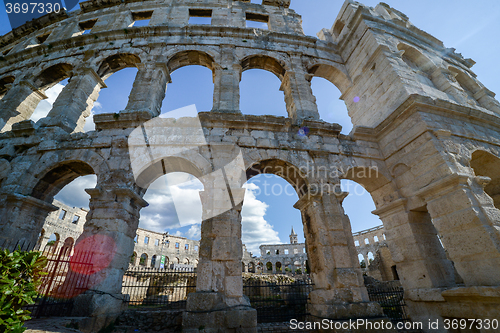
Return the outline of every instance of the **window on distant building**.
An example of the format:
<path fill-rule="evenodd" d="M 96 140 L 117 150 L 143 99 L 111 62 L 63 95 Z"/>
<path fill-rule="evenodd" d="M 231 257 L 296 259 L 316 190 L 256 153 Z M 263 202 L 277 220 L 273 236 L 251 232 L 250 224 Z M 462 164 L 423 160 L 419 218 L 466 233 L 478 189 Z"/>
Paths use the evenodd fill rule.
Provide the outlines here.
<path fill-rule="evenodd" d="M 185 244 L 185 249 L 186 251 L 189 250 L 189 244 Z"/>
<path fill-rule="evenodd" d="M 67 213 L 64 209 L 62 209 L 59 216 L 59 219 L 64 220 L 66 216 L 66 212 Z"/>
<path fill-rule="evenodd" d="M 179 249 L 180 244 L 179 243 L 175 243 L 175 248 L 178 249 Z"/>
<path fill-rule="evenodd" d="M 149 242 L 149 237 L 147 236 L 145 236 L 144 240 L 144 244 L 148 244 Z"/>
<path fill-rule="evenodd" d="M 198 249 L 198 247 L 199 246 L 195 245 L 194 249 L 197 253 Z"/>
<path fill-rule="evenodd" d="M 74 215 L 73 218 L 72 223 L 74 224 L 78 224 L 78 222 L 80 218 L 80 216 L 76 215 Z"/>
<path fill-rule="evenodd" d="M 287 249 L 285 249 L 284 252 L 284 254 L 288 255 L 289 254 L 289 250 Z"/>
<path fill-rule="evenodd" d="M 157 246 L 159 246 L 160 240 L 159 239 L 155 239 L 154 245 Z"/>

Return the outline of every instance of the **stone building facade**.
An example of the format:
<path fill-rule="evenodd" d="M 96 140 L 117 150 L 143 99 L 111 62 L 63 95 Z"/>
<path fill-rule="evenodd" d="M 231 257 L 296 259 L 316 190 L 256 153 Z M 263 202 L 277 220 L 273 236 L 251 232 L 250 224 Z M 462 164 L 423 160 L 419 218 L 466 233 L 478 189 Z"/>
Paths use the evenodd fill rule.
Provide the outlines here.
<path fill-rule="evenodd" d="M 360 262 L 364 260 L 364 267 L 362 266 L 364 273 L 372 277 L 382 281 L 399 280 L 399 276 L 397 273 L 397 268 L 393 260 L 387 244 L 385 231 L 383 226 L 376 226 L 353 234 L 354 241 Z"/>
<path fill-rule="evenodd" d="M 297 236 L 292 226 L 290 237 L 290 244 L 261 245 L 259 248 L 261 252 L 261 257 L 258 259 L 262 266 L 263 272 L 272 273 L 284 273 L 287 267 L 294 274 L 299 268 L 301 273 L 305 273 L 307 257 L 305 243 L 298 243 Z"/>
<path fill-rule="evenodd" d="M 106 326 L 118 316 L 124 297 L 121 293 L 122 278 L 131 258 L 141 209 L 149 204 L 142 198 L 150 184 L 165 173 L 184 171 L 200 179 L 205 189 L 200 194 L 203 210 L 196 292 L 189 294 L 182 324 L 185 333 L 197 332 L 202 324 L 208 332 L 256 332 L 257 315 L 243 295 L 242 274 L 241 210 L 245 191 L 242 184 L 257 174 L 272 173 L 281 176 L 294 186 L 300 200 L 293 206 L 301 212 L 314 290 L 310 293 L 308 310 L 315 318 L 380 320 L 383 313 L 378 303 L 370 302 L 359 263 L 349 220 L 341 206 L 346 194 L 339 191 L 340 179 L 351 179 L 363 185 L 370 192 L 385 229 L 387 244 L 397 268 L 413 321 L 498 318 L 500 305 L 500 104 L 470 69 L 475 61 L 465 58 L 434 37 L 414 26 L 406 15 L 383 3 L 373 7 L 346 0 L 331 28 L 319 31 L 318 38 L 304 35 L 299 14 L 289 8 L 290 0 L 262 0 L 262 4 L 231 0 L 142 1 L 94 0 L 80 3 L 80 11 L 53 13 L 25 24 L 0 37 L 0 239 L 8 241 L 23 239 L 36 243 L 48 213 L 59 209 L 52 204 L 53 197 L 71 181 L 82 175 L 97 174 L 97 187 L 85 190 L 92 197 L 83 232 L 76 241 L 87 245 L 102 266 L 90 279 L 92 290 L 77 297 L 75 306 L 89 316 L 89 325 Z M 202 65 L 212 70 L 214 86 L 213 109 L 190 118 L 168 119 L 158 118 L 171 72 L 188 65 Z M 280 79 L 288 117 L 242 115 L 238 106 L 241 72 L 251 69 L 268 70 Z M 125 67 L 136 67 L 138 72 L 124 111 L 94 115 L 95 131 L 80 132 L 101 90 L 106 88 L 106 79 Z M 324 77 L 340 90 L 355 129 L 348 135 L 342 135 L 340 125 L 321 121 L 310 81 L 312 77 Z M 49 88 L 66 78 L 70 79 L 46 117 L 35 123 L 28 119 Z M 209 25 L 189 24 L 189 17 L 211 17 Z M 246 28 L 246 21 L 261 21 L 267 29 Z M 148 26 L 134 27 L 133 22 L 149 18 Z"/>
<path fill-rule="evenodd" d="M 73 246 L 76 241 L 83 231 L 83 227 L 86 220 L 87 210 L 81 208 L 71 207 L 67 206 L 56 200 L 51 203 L 58 209 L 49 213 L 44 223 L 37 243 L 37 247 L 43 250 L 49 241 L 50 237 L 54 234 L 56 245 L 62 245 Z"/>

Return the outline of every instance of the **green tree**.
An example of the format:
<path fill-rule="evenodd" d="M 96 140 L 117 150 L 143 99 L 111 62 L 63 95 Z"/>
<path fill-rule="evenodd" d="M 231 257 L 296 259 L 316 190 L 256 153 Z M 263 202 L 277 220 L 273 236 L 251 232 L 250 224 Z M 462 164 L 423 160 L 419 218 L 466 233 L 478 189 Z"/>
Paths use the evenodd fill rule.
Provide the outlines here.
<path fill-rule="evenodd" d="M 45 274 L 42 269 L 47 265 L 47 259 L 38 252 L 34 251 L 23 251 L 17 250 L 12 252 L 0 249 L 0 332 L 19 333 L 27 330 L 23 326 L 24 321 L 31 319 L 29 311 L 21 309 L 23 306 L 34 303 L 33 298 L 37 296 L 37 287 L 40 283 L 40 277 Z"/>

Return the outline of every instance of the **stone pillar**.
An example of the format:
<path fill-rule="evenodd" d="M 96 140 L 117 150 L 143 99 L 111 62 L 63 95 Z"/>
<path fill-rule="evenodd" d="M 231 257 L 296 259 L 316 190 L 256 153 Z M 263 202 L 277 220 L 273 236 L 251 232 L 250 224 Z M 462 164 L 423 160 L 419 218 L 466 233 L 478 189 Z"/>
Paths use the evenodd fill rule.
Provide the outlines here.
<path fill-rule="evenodd" d="M 380 217 L 383 222 L 391 255 L 397 266 L 399 275 L 407 293 L 412 293 L 414 289 L 431 288 L 449 287 L 455 285 L 455 280 L 452 263 L 447 258 L 444 250 L 439 242 L 436 230 L 431 220 L 431 216 L 426 212 L 419 211 L 415 212 L 406 210 L 405 200 L 399 199 L 384 206 L 372 212 Z"/>
<path fill-rule="evenodd" d="M 187 306 L 187 311 L 183 313 L 183 332 L 191 333 L 198 332 L 200 327 L 204 326 L 204 332 L 240 332 L 242 328 L 246 332 L 256 332 L 257 318 L 256 310 L 252 309 L 248 298 L 243 295 L 243 287 L 241 263 L 242 257 L 241 228 L 241 204 L 215 217 L 205 218 L 217 204 L 217 198 L 221 197 L 220 192 L 225 190 L 223 188 L 206 190 L 200 193 L 204 216 L 201 228 L 201 235 L 197 276 L 196 292 L 188 295 Z"/>
<path fill-rule="evenodd" d="M 28 81 L 22 81 L 17 84 L 12 86 L 12 87 L 0 101 L 0 132 L 9 131 L 14 123 L 29 119 L 40 101 L 47 98 L 47 96 Z"/>
<path fill-rule="evenodd" d="M 167 85 L 171 80 L 168 68 L 165 63 L 153 63 L 151 64 L 137 64 L 138 70 L 129 98 L 128 103 L 125 110 L 120 112 L 148 111 L 153 117 L 160 116 L 162 103 L 165 96 Z"/>
<path fill-rule="evenodd" d="M 44 201 L 28 196 L 17 194 L 4 194 L 0 196 L 0 244 L 5 244 L 6 247 L 13 246 L 19 241 L 29 244 L 32 250 L 37 244 L 40 231 L 41 231 L 46 218 L 50 212 L 58 210 L 58 207 Z"/>
<path fill-rule="evenodd" d="M 420 190 L 418 195 L 425 199 L 432 221 L 440 235 L 444 246 L 457 271 L 467 286 L 500 286 L 500 239 L 499 235 L 500 221 L 500 211 L 493 206 L 492 200 L 484 191 L 476 179 L 468 176 L 454 174 L 429 185 Z"/>
<path fill-rule="evenodd" d="M 240 64 L 236 61 L 235 56 L 234 45 L 223 45 L 221 48 L 221 60 L 220 67 L 214 68 L 213 78 L 214 84 L 213 107 L 212 112 L 237 113 L 241 113 L 239 108 L 240 94 L 239 85 L 241 80 L 242 68 Z"/>
<path fill-rule="evenodd" d="M 83 130 L 85 120 L 90 114 L 94 104 L 98 97 L 100 90 L 107 87 L 97 73 L 91 69 L 83 69 L 82 72 L 71 77 L 68 83 L 61 92 L 54 103 L 52 108 L 46 117 L 40 120 L 39 126 L 48 127 L 56 126 L 61 128 L 68 132 L 79 132 Z"/>
<path fill-rule="evenodd" d="M 316 99 L 312 92 L 310 79 L 313 77 L 304 70 L 300 56 L 292 56 L 290 65 L 291 70 L 286 71 L 281 84 L 280 90 L 284 92 L 286 105 L 288 114 L 294 123 L 300 124 L 302 120 L 319 120 L 319 113 L 316 103 Z"/>
<path fill-rule="evenodd" d="M 75 252 L 88 251 L 92 253 L 94 273 L 90 276 L 89 290 L 75 298 L 73 315 L 89 317 L 79 325 L 87 330 L 96 331 L 114 321 L 122 310 L 122 301 L 129 295 L 122 295 L 121 290 L 123 274 L 128 267 L 134 248 L 134 240 L 139 221 L 139 212 L 141 208 L 147 206 L 146 202 L 138 195 L 134 189 L 125 186 L 109 185 L 99 185 L 94 189 L 87 189 L 86 192 L 90 194 L 90 208 L 83 232 L 76 242 Z"/>
<path fill-rule="evenodd" d="M 301 211 L 303 222 L 311 277 L 314 283 L 314 290 L 310 293 L 308 308 L 310 314 L 316 319 L 327 318 L 331 319 L 360 318 L 369 318 L 376 320 L 383 317 L 382 309 L 378 303 L 370 302 L 364 282 L 355 247 L 349 219 L 344 213 L 341 204 L 347 193 L 343 193 L 338 196 L 333 193 L 323 193 L 319 195 L 305 195 L 293 206 Z"/>

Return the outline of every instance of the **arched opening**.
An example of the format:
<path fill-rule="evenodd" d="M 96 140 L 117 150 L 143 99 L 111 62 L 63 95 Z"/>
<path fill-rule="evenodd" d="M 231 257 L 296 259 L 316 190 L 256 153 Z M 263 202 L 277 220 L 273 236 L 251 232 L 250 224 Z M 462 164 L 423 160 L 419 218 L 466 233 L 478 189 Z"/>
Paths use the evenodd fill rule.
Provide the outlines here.
<path fill-rule="evenodd" d="M 425 93 L 428 89 L 428 87 L 439 89 L 434 83 L 432 79 L 432 69 L 435 67 L 430 60 L 426 57 L 418 50 L 406 44 L 400 43 L 398 46 L 398 50 L 403 51 L 402 55 L 402 59 L 407 66 L 407 71 L 411 73 L 412 77 L 414 77 L 419 84 L 419 86 Z"/>
<path fill-rule="evenodd" d="M 214 87 L 213 78 L 213 74 L 211 69 L 201 65 L 189 65 L 175 70 L 171 75 L 171 81 L 168 85 L 166 93 L 162 103 L 161 113 L 161 117 L 172 118 L 177 118 L 185 116 L 190 117 L 196 116 L 194 111 L 190 112 L 188 106 L 195 105 L 197 112 L 206 112 L 212 110 L 213 104 Z"/>
<path fill-rule="evenodd" d="M 350 84 L 348 77 L 337 68 L 331 65 L 321 64 L 316 64 L 309 69 L 309 73 L 313 75 L 311 82 L 311 88 L 316 99 L 316 102 L 321 119 L 327 122 L 340 124 L 343 127 L 341 133 L 348 135 L 354 126 L 348 113 L 346 104 L 341 100 L 342 92 L 347 90 Z"/>
<path fill-rule="evenodd" d="M 362 254 L 358 254 L 358 258 L 361 268 L 366 268 L 366 265 L 364 257 Z"/>
<path fill-rule="evenodd" d="M 273 266 L 274 265 L 270 262 L 267 262 L 266 264 L 266 268 L 267 272 L 272 272 Z"/>
<path fill-rule="evenodd" d="M 0 79 L 0 99 L 3 97 L 8 90 L 9 85 L 10 85 L 15 82 L 15 77 L 13 76 L 7 76 Z"/>
<path fill-rule="evenodd" d="M 72 248 L 74 244 L 74 239 L 71 237 L 67 237 L 69 238 L 66 238 L 63 244 L 63 246 L 68 248 Z"/>
<path fill-rule="evenodd" d="M 36 227 L 31 230 L 31 234 L 27 235 L 34 245 L 42 229 L 47 225 L 49 219 L 57 221 L 55 225 L 50 226 L 49 230 L 58 233 L 67 234 L 64 223 L 71 223 L 74 213 L 67 214 L 74 207 L 84 207 L 88 210 L 89 202 L 89 195 L 83 190 L 86 188 L 91 188 L 95 187 L 95 177 L 94 172 L 91 166 L 83 162 L 75 160 L 57 164 L 50 169 L 34 174 L 36 183 L 33 187 L 30 196 L 34 198 L 47 202 L 47 209 L 40 209 L 34 205 L 25 212 L 35 218 L 34 225 Z M 78 186 L 74 187 L 71 183 L 79 178 L 88 178 L 84 176 L 92 177 L 91 181 L 82 182 L 83 188 Z M 39 247 L 43 248 L 46 244 L 42 242 Z M 85 212 L 77 212 L 81 216 L 85 215 Z"/>
<path fill-rule="evenodd" d="M 156 254 L 152 256 L 151 261 L 151 267 L 155 268 L 156 266 L 157 255 Z"/>
<path fill-rule="evenodd" d="M 136 264 L 137 258 L 137 253 L 134 251 L 131 257 L 130 262 L 131 265 L 136 266 L 137 262 Z"/>
<path fill-rule="evenodd" d="M 98 99 L 94 103 L 91 113 L 85 122 L 83 130 L 85 132 L 91 131 L 95 129 L 93 118 L 94 114 L 106 113 L 116 113 L 125 109 L 128 102 L 128 97 L 130 93 L 138 71 L 137 66 L 141 61 L 139 57 L 133 54 L 124 53 L 110 56 L 103 60 L 97 72 L 108 88 L 100 90 Z"/>
<path fill-rule="evenodd" d="M 484 187 L 484 191 L 493 199 L 494 206 L 498 209 L 500 209 L 500 158 L 488 152 L 481 150 L 477 150 L 471 155 L 470 165 L 474 171 L 475 175 L 478 176 L 487 177 L 491 179 Z"/>
<path fill-rule="evenodd" d="M 250 262 L 248 265 L 248 272 L 252 273 L 256 273 L 255 264 L 256 263 Z"/>
<path fill-rule="evenodd" d="M 277 272 L 281 273 L 282 271 L 282 263 L 280 262 L 276 262 L 276 272 Z"/>
<path fill-rule="evenodd" d="M 52 108 L 54 103 L 59 95 L 68 83 L 68 77 L 58 82 L 47 89 L 44 93 L 48 98 L 40 101 L 34 110 L 32 115 L 31 115 L 30 119 L 36 123 L 41 119 L 47 116 Z"/>
<path fill-rule="evenodd" d="M 167 65 L 172 81 L 168 86 L 161 110 L 162 117 L 175 118 L 186 116 L 193 117 L 193 112 L 188 112 L 186 107 L 194 104 L 196 107 L 196 111 L 211 111 L 213 104 L 213 94 L 214 90 L 213 77 L 214 69 L 216 65 L 214 60 L 209 54 L 199 51 L 190 50 L 180 52 L 172 56 L 168 61 Z M 178 110 L 178 112 L 169 114 L 167 113 L 174 110 Z"/>
<path fill-rule="evenodd" d="M 369 265 L 373 262 L 374 258 L 374 254 L 372 252 L 368 252 L 368 256 L 367 254 L 368 260 L 368 265 Z"/>
<path fill-rule="evenodd" d="M 251 56 L 246 58 L 242 62 L 242 73 L 240 85 L 240 109 L 243 114 L 260 115 L 268 115 L 288 117 L 286 105 L 283 92 L 280 90 L 285 71 L 284 67 L 277 61 L 271 57 L 263 56 Z"/>
<path fill-rule="evenodd" d="M 374 227 L 379 226 L 383 223 L 377 216 L 370 213 L 376 209 L 376 208 L 372 198 L 363 186 L 353 181 L 344 179 L 341 182 L 341 187 L 344 192 L 348 192 L 349 194 L 342 203 L 345 213 L 349 216 L 353 233 L 362 231 Z M 359 241 L 355 241 L 355 246 L 360 246 L 367 245 L 371 243 L 369 239 L 365 237 L 361 240 L 363 244 L 359 244 Z"/>
<path fill-rule="evenodd" d="M 145 267 L 147 266 L 148 256 L 146 253 L 142 253 L 144 254 L 141 254 L 139 261 L 139 265 Z"/>
<path fill-rule="evenodd" d="M 60 240 L 60 235 L 58 233 L 54 233 L 50 235 L 47 243 L 46 246 L 50 246 L 57 247 Z"/>
<path fill-rule="evenodd" d="M 36 87 L 43 91 L 48 89 L 65 79 L 69 78 L 72 74 L 73 69 L 73 65 L 65 63 L 61 63 L 49 67 L 45 69 L 39 74 L 34 78 L 33 82 Z"/>

